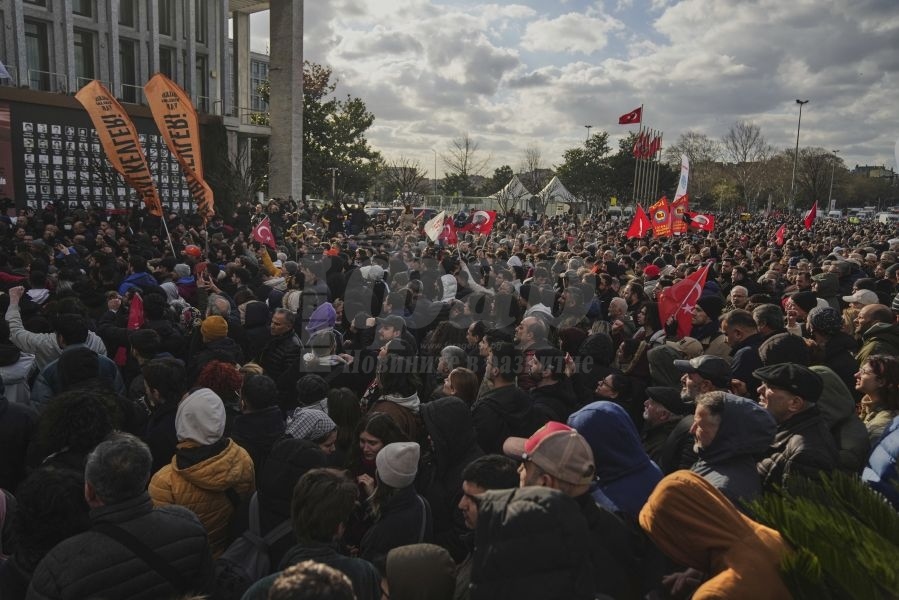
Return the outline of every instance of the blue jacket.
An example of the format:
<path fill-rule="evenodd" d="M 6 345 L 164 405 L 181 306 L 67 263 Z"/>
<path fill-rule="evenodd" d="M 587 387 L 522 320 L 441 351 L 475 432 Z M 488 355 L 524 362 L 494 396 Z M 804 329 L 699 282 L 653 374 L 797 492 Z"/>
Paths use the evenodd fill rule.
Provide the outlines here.
<path fill-rule="evenodd" d="M 137 272 L 130 275 L 123 280 L 118 289 L 118 294 L 123 295 L 133 288 L 142 289 L 145 287 L 158 287 L 159 284 L 155 278 L 150 274 L 146 272 Z"/>
<path fill-rule="evenodd" d="M 597 472 L 597 480 L 592 493 L 595 501 L 609 508 L 607 499 L 612 501 L 618 511 L 634 522 L 653 489 L 662 478 L 662 472 L 644 451 L 639 434 L 634 423 L 622 407 L 610 401 L 596 401 L 573 413 L 568 420 L 568 425 L 574 428 L 585 438 L 592 448 Z"/>
<path fill-rule="evenodd" d="M 868 464 L 862 473 L 862 479 L 870 486 L 884 495 L 895 508 L 899 511 L 899 490 L 895 487 L 899 479 L 899 466 L 896 465 L 899 458 L 899 417 L 895 417 L 892 421 L 878 444 L 872 452 L 868 460 Z"/>
<path fill-rule="evenodd" d="M 52 397 L 66 389 L 66 384 L 62 380 L 59 374 L 59 358 L 45 366 L 38 376 L 32 389 L 31 398 L 31 405 L 40 412 L 44 410 Z M 98 376 L 109 383 L 117 395 L 125 397 L 126 391 L 121 373 L 114 361 L 98 353 Z M 84 344 L 73 344 L 63 349 L 63 354 L 75 348 L 84 347 Z"/>

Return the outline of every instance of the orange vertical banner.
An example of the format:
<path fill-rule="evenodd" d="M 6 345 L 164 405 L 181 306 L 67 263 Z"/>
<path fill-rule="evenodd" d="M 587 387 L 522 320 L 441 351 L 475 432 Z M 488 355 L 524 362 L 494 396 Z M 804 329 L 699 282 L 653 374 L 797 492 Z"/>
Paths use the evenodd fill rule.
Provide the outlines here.
<path fill-rule="evenodd" d="M 684 219 L 685 214 L 689 209 L 689 202 L 688 197 L 686 194 L 677 198 L 672 202 L 670 207 L 671 213 L 671 223 L 673 233 L 677 235 L 687 233 L 688 229 L 687 223 Z"/>
<path fill-rule="evenodd" d="M 75 97 L 84 107 L 91 119 L 108 160 L 114 169 L 121 174 L 127 184 L 137 190 L 151 215 L 162 216 L 162 208 L 160 199 L 134 125 L 124 109 L 104 85 L 98 81 L 94 80 L 79 90 Z"/>
<path fill-rule="evenodd" d="M 157 73 L 144 85 L 144 91 L 155 122 L 169 149 L 176 157 L 185 175 L 191 194 L 197 203 L 198 212 L 206 222 L 214 213 L 214 200 L 212 191 L 204 180 L 198 120 L 196 111 L 189 97 L 182 88 L 161 73 Z"/>

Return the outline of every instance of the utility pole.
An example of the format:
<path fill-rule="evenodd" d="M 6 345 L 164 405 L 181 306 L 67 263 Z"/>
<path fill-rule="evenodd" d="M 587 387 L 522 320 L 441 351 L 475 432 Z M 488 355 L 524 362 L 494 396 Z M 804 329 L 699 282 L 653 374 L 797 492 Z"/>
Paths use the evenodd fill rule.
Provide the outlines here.
<path fill-rule="evenodd" d="M 789 208 L 792 210 L 795 206 L 795 179 L 798 160 L 799 136 L 800 135 L 802 107 L 810 101 L 797 99 L 795 101 L 799 106 L 799 112 L 794 160 L 791 182 L 791 187 L 789 203 Z"/>
<path fill-rule="evenodd" d="M 331 188 L 332 194 L 332 202 L 336 200 L 336 175 L 339 171 L 339 169 L 335 167 L 332 167 L 327 169 L 327 170 L 331 171 L 332 177 L 332 184 Z"/>
<path fill-rule="evenodd" d="M 835 167 L 837 160 L 837 155 L 839 152 L 839 150 L 835 149 L 831 151 L 833 155 L 832 160 L 832 168 L 830 182 L 828 201 L 828 211 L 832 210 L 834 209 L 832 192 L 833 188 L 833 184 Z"/>
<path fill-rule="evenodd" d="M 590 135 L 590 130 L 591 130 L 593 126 L 591 125 L 584 125 L 584 126 L 587 130 L 587 140 L 589 143 Z"/>

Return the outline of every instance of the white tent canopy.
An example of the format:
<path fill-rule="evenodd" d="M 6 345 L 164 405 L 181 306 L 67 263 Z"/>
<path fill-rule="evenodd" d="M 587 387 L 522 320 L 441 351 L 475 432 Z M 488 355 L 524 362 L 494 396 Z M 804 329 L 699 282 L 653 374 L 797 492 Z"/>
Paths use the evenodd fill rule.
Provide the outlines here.
<path fill-rule="evenodd" d="M 490 198 L 501 199 L 509 199 L 515 202 L 526 201 L 530 199 L 533 195 L 525 187 L 520 181 L 516 174 L 513 176 L 509 183 L 499 191 L 491 195 Z"/>
<path fill-rule="evenodd" d="M 546 205 L 558 203 L 573 203 L 579 200 L 567 190 L 557 176 L 554 176 L 550 182 L 537 194 Z"/>

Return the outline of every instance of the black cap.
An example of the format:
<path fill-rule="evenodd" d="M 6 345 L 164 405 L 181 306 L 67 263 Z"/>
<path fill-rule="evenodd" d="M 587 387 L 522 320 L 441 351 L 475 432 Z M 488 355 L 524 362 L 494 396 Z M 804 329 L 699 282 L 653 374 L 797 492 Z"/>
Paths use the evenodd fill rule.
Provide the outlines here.
<path fill-rule="evenodd" d="M 406 323 L 402 316 L 396 315 L 389 315 L 386 317 L 376 319 L 378 323 L 384 325 L 391 327 L 395 329 L 404 330 Z"/>
<path fill-rule="evenodd" d="M 773 387 L 781 388 L 801 397 L 808 402 L 817 402 L 823 390 L 823 381 L 819 375 L 805 366 L 793 363 L 783 363 L 763 367 L 754 371 L 753 376 L 759 380 Z"/>
<path fill-rule="evenodd" d="M 704 378 L 711 381 L 716 387 L 725 388 L 729 386 L 731 379 L 731 371 L 730 367 L 725 360 L 717 356 L 711 355 L 704 355 L 688 360 L 675 360 L 673 364 L 681 373 L 698 373 Z"/>
<path fill-rule="evenodd" d="M 692 405 L 683 401 L 679 391 L 673 388 L 658 386 L 652 386 L 645 389 L 647 397 L 661 405 L 674 415 L 685 415 L 692 412 Z"/>

